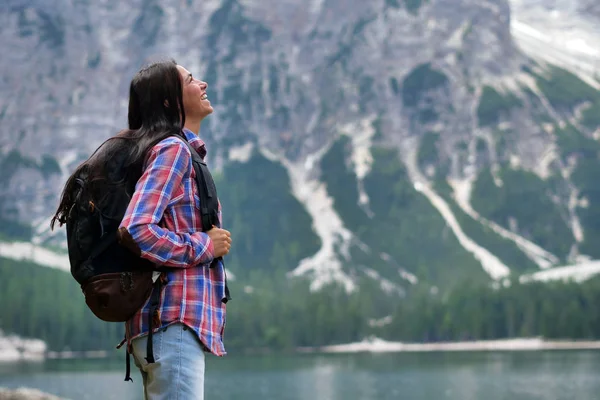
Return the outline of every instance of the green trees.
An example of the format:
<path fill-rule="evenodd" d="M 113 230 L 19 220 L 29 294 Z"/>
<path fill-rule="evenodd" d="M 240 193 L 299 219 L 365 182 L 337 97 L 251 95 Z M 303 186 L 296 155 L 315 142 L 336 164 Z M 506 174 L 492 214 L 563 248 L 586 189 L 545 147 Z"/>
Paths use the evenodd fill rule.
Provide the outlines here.
<path fill-rule="evenodd" d="M 492 289 L 478 285 L 465 284 L 455 289 L 445 298 L 440 298 L 425 292 L 416 294 L 411 301 L 402 303 L 396 310 L 393 316 L 393 323 L 381 331 L 381 336 L 391 340 L 423 342 L 445 340 L 486 340 L 516 337 L 542 337 L 554 339 L 596 339 L 600 337 L 600 322 L 597 311 L 597 303 L 600 298 L 600 279 L 596 278 L 582 284 L 558 282 L 546 283 L 540 282 L 521 284 L 514 282 L 496 289 Z"/>
<path fill-rule="evenodd" d="M 484 86 L 477 112 L 479 123 L 482 126 L 488 126 L 497 125 L 503 116 L 507 115 L 513 108 L 522 106 L 521 101 L 515 96 L 510 94 L 505 96 L 502 95 L 489 86 Z"/>
<path fill-rule="evenodd" d="M 320 240 L 312 229 L 310 216 L 300 203 L 292 194 L 288 178 L 284 167 L 263 157 L 255 152 L 248 163 L 232 163 L 225 168 L 222 176 L 215 176 L 224 213 L 224 226 L 230 230 L 235 241 L 235 252 L 228 257 L 227 267 L 245 279 L 250 268 L 264 271 L 281 270 L 286 272 L 292 270 L 305 255 L 314 253 L 320 248 Z"/>
<path fill-rule="evenodd" d="M 531 172 L 506 167 L 497 172 L 504 185 L 498 187 L 494 181 L 491 169 L 484 169 L 479 175 L 475 183 L 472 194 L 472 205 L 480 214 L 509 229 L 511 219 L 516 223 L 516 230 L 520 234 L 561 257 L 566 258 L 575 239 L 564 217 L 567 212 L 552 200 L 560 190 L 553 188 L 551 180 L 543 180 Z"/>
<path fill-rule="evenodd" d="M 308 282 L 299 278 L 287 279 L 283 270 L 272 274 L 256 271 L 242 282 L 231 281 L 234 298 L 227 306 L 226 346 L 231 353 L 249 350 L 291 351 L 299 347 L 355 342 L 371 335 L 394 341 L 421 342 L 500 339 L 514 337 L 543 337 L 555 339 L 600 339 L 600 277 L 581 284 L 557 282 L 520 284 L 515 281 L 493 288 L 475 280 L 462 282 L 446 293 L 424 284 L 408 287 L 406 297 L 384 294 L 376 281 L 362 285 L 358 291 L 349 295 L 340 287 L 332 285 L 315 292 L 310 292 Z M 87 309 L 78 286 L 70 276 L 62 271 L 0 258 L 0 301 L 4 306 L 0 308 L 0 329 L 23 336 L 44 339 L 51 350 L 107 350 L 116 356 L 122 354 L 112 350 L 123 336 L 123 325 L 101 322 Z M 370 320 L 392 316 L 388 324 L 373 327 Z"/>
<path fill-rule="evenodd" d="M 84 298 L 78 285 L 69 275 L 62 271 L 38 266 L 30 263 L 0 258 L 0 302 L 4 306 L 0 308 L 0 328 L 7 332 L 13 332 L 22 336 L 44 339 L 51 350 L 92 350 L 113 348 L 123 336 L 124 331 L 121 324 L 110 324 L 99 320 L 86 308 Z"/>

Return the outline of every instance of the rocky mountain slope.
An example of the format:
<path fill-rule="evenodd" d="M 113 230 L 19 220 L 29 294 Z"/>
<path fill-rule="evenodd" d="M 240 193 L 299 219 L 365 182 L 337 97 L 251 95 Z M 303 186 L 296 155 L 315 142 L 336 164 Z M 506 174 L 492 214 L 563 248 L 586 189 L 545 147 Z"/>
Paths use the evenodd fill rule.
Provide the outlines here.
<path fill-rule="evenodd" d="M 7 95 L 0 99 L 2 187 L 0 197 L 4 236 L 53 246 L 61 241 L 48 233 L 48 218 L 65 175 L 99 143 L 125 125 L 127 83 L 135 71 L 152 56 L 170 56 L 207 81 L 215 113 L 203 124 L 201 133 L 209 145 L 209 162 L 218 172 L 226 223 L 237 240 L 228 264 L 236 276 L 249 280 L 260 273 L 310 277 L 313 290 L 335 281 L 351 291 L 372 280 L 386 293 L 401 294 L 419 282 L 444 289 L 468 279 L 486 281 L 598 258 L 600 195 L 595 188 L 600 164 L 600 92 L 593 44 L 600 36 L 593 26 L 591 6 L 569 7 L 565 2 L 518 0 L 383 0 L 370 2 L 329 0 L 298 1 L 246 0 L 105 2 L 100 4 L 63 0 L 59 5 L 11 0 L 0 6 L 3 57 L 0 61 L 0 86 Z M 573 24 L 573 38 L 561 42 L 554 38 L 564 21 L 584 21 L 589 25 Z M 556 20 L 555 13 L 569 17 Z"/>

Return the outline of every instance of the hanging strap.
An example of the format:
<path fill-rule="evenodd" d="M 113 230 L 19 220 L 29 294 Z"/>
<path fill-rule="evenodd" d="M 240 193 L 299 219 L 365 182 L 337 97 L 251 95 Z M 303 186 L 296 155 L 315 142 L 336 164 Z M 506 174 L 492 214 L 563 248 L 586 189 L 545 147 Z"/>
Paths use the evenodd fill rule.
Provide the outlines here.
<path fill-rule="evenodd" d="M 160 301 L 160 295 L 162 287 L 161 284 L 161 278 L 159 277 L 154 284 L 153 287 L 150 300 L 150 305 L 151 305 L 148 316 L 149 330 L 147 340 L 147 349 L 146 347 L 147 354 L 145 358 L 148 364 L 155 363 L 155 360 L 153 350 L 153 342 L 154 320 L 155 315 L 157 315 Z M 131 375 L 131 359 L 129 344 L 126 344 L 126 371 L 124 380 L 133 382 Z"/>
<path fill-rule="evenodd" d="M 147 350 L 146 361 L 151 364 L 155 362 L 153 350 L 153 339 L 154 323 L 155 317 L 158 317 L 158 310 L 160 301 L 161 285 L 161 277 L 159 277 L 154 284 L 150 300 L 150 305 L 151 305 L 148 316 L 149 320 L 149 331 L 147 341 Z"/>
<path fill-rule="evenodd" d="M 130 349 L 126 349 L 126 375 L 124 381 L 129 381 L 133 382 L 133 380 L 131 377 L 131 359 L 130 361 L 131 356 L 129 350 Z"/>

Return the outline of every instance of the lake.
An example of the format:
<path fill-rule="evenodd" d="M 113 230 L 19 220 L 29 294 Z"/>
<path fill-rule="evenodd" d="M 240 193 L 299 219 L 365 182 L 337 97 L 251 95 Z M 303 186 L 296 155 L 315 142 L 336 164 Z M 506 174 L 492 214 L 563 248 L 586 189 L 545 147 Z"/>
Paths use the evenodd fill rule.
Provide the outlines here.
<path fill-rule="evenodd" d="M 223 359 L 207 358 L 206 400 L 246 399 L 251 400 L 365 400 L 410 399 L 429 400 L 450 399 L 471 400 L 596 399 L 600 392 L 600 351 L 580 351 L 423 353 L 359 354 L 311 354 L 248 356 L 230 355 Z M 141 379 L 134 368 L 134 383 L 124 381 L 124 363 L 120 360 L 51 360 L 38 363 L 0 364 L 0 386 L 14 388 L 26 386 L 74 400 L 97 399 L 142 399 Z"/>

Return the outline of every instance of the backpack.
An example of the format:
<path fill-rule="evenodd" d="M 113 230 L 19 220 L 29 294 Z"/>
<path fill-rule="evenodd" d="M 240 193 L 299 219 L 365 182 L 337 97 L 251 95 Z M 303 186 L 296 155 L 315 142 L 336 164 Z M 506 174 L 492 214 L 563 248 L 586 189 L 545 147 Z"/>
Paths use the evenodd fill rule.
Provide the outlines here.
<path fill-rule="evenodd" d="M 101 183 L 88 181 L 86 168 L 82 169 L 75 177 L 76 187 L 73 194 L 74 201 L 66 221 L 67 241 L 71 275 L 80 285 L 88 307 L 97 318 L 109 322 L 126 322 L 150 299 L 149 330 L 147 357 L 149 363 L 154 362 L 152 345 L 153 317 L 158 310 L 161 287 L 161 281 L 155 273 L 168 270 L 140 257 L 119 243 L 117 232 L 133 194 L 139 176 L 132 176 L 130 170 L 126 165 L 128 151 L 115 151 L 110 154 L 103 154 L 101 145 L 94 154 L 102 158 L 106 180 Z M 202 224 L 204 232 L 214 226 L 220 226 L 218 215 L 218 198 L 215 183 L 206 164 L 184 137 L 173 135 L 183 140 L 190 150 L 200 199 Z M 128 348 L 126 380 L 130 380 L 130 361 Z M 226 281 L 224 303 L 231 299 Z"/>

